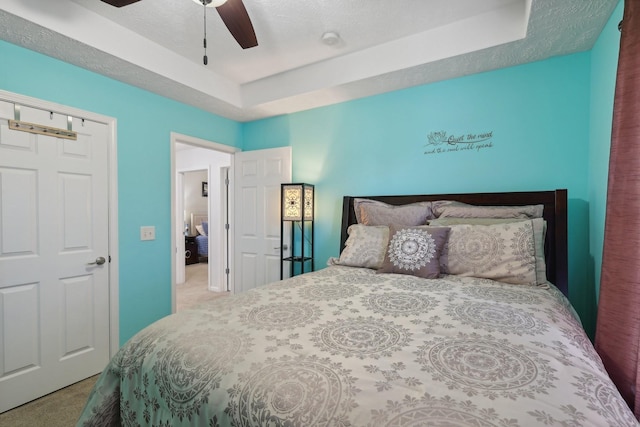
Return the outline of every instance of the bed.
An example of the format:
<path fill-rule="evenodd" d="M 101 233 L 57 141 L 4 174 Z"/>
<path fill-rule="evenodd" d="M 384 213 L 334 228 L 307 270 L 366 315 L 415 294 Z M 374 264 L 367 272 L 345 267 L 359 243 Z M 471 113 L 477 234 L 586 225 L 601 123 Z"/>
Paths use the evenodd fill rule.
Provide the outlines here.
<path fill-rule="evenodd" d="M 536 192 L 344 198 L 340 256 L 332 258 L 325 269 L 290 278 L 161 319 L 131 338 L 111 360 L 97 382 L 78 422 L 79 426 L 111 425 L 204 426 L 521 426 L 544 425 L 585 426 L 635 426 L 639 424 L 612 383 L 565 295 L 567 291 L 567 194 L 565 190 Z"/>
<path fill-rule="evenodd" d="M 191 213 L 191 222 L 192 230 L 195 230 L 196 234 L 195 239 L 198 251 L 198 256 L 200 260 L 208 259 L 208 236 L 209 232 L 208 227 L 209 224 L 208 219 L 208 213 Z"/>

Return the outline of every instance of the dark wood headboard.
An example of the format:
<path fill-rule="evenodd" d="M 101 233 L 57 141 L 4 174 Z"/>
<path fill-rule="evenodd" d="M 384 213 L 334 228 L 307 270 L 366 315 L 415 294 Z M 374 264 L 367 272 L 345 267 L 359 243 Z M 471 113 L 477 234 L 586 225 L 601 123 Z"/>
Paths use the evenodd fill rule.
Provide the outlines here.
<path fill-rule="evenodd" d="M 393 205 L 401 205 L 421 201 L 454 200 L 475 205 L 511 206 L 544 204 L 544 210 L 543 216 L 547 223 L 547 232 L 545 240 L 545 254 L 548 280 L 556 285 L 568 297 L 567 204 L 567 189 L 560 189 L 552 191 L 485 193 L 450 194 L 379 196 L 345 196 L 343 200 L 343 211 L 340 250 L 341 253 L 348 237 L 347 230 L 350 225 L 357 222 L 353 204 L 354 198 L 365 198 L 381 201 Z"/>

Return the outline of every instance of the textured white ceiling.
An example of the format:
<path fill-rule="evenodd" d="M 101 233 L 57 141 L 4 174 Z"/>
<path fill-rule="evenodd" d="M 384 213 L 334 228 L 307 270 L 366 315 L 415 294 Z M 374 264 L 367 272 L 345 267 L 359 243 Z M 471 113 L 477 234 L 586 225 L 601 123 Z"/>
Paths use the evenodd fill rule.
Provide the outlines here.
<path fill-rule="evenodd" d="M 215 10 L 207 10 L 208 67 L 202 64 L 203 8 L 190 0 L 143 0 L 124 8 L 115 8 L 96 0 L 2 0 L 0 7 L 0 38 L 119 80 L 235 120 L 245 121 L 298 111 L 417 85 L 590 49 L 619 0 L 382 0 L 243 0 L 255 28 L 259 46 L 242 50 L 228 32 Z M 329 30 L 340 34 L 340 42 L 332 47 L 323 44 L 320 37 Z"/>

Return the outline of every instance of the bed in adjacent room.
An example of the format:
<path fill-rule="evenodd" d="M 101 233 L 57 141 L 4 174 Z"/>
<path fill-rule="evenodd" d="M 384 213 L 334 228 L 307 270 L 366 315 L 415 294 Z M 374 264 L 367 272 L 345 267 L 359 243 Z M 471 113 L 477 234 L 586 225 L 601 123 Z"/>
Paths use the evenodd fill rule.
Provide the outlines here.
<path fill-rule="evenodd" d="M 192 229 L 196 231 L 195 239 L 198 251 L 198 256 L 199 260 L 203 261 L 208 259 L 208 236 L 209 232 L 208 227 L 209 224 L 208 219 L 208 213 L 191 213 L 191 219 Z"/>
<path fill-rule="evenodd" d="M 164 318 L 132 337 L 108 363 L 90 397 L 77 425 L 248 426 L 496 426 L 507 427 L 541 425 L 591 426 L 635 426 L 639 425 L 611 381 L 567 299 L 567 192 L 559 191 L 414 196 L 344 197 L 341 253 L 324 269 L 287 279 Z"/>

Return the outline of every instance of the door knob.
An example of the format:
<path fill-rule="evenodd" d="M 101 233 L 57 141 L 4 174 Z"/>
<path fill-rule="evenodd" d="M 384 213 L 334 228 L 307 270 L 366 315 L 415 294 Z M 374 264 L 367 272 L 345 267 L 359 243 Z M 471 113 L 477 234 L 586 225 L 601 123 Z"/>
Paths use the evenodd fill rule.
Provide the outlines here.
<path fill-rule="evenodd" d="M 101 265 L 105 263 L 106 261 L 107 260 L 103 257 L 98 257 L 94 262 L 90 262 L 86 264 L 89 265 Z"/>

